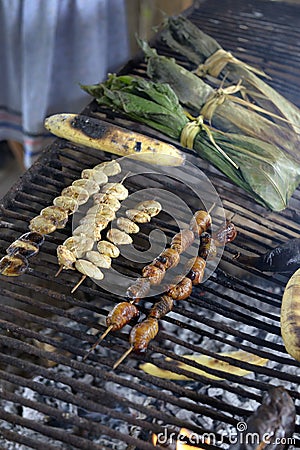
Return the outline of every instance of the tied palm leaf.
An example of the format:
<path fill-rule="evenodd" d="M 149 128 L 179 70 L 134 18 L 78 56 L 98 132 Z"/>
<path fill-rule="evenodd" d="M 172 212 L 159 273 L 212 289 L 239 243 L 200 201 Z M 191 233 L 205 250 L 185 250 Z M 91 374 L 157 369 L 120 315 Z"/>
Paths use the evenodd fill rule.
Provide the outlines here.
<path fill-rule="evenodd" d="M 230 82 L 235 83 L 242 79 L 248 95 L 259 105 L 265 109 L 281 115 L 288 120 L 296 133 L 300 134 L 300 110 L 259 77 L 255 74 L 264 75 L 263 72 L 256 70 L 239 60 L 233 57 L 230 53 L 225 51 L 217 41 L 202 31 L 186 18 L 180 16 L 167 18 L 163 24 L 163 29 L 161 34 L 161 38 L 173 51 L 186 57 L 191 63 L 197 67 L 196 73 L 200 76 L 206 76 L 206 74 L 223 79 L 226 71 L 226 77 Z"/>
<path fill-rule="evenodd" d="M 233 87 L 222 90 L 215 90 L 196 75 L 177 64 L 174 59 L 168 58 L 164 56 L 158 55 L 155 49 L 150 48 L 148 44 L 142 40 L 138 40 L 139 44 L 144 52 L 147 60 L 147 73 L 150 78 L 157 82 L 169 84 L 176 94 L 181 104 L 187 108 L 194 114 L 203 114 L 204 118 L 210 120 L 211 124 L 216 128 L 226 132 L 236 133 L 240 133 L 263 140 L 280 147 L 295 159 L 300 162 L 300 156 L 298 151 L 299 137 L 293 130 L 282 126 L 275 123 L 251 109 L 252 104 L 246 101 L 244 106 L 236 102 L 243 101 L 229 92 L 234 92 Z M 238 84 L 235 90 L 243 89 L 243 84 Z"/>
<path fill-rule="evenodd" d="M 300 182 L 300 168 L 283 153 L 279 148 L 256 139 L 235 134 L 226 134 L 210 130 L 210 134 L 219 147 L 226 153 L 226 158 L 214 145 L 206 131 L 200 130 L 194 140 L 193 149 L 202 157 L 210 162 L 231 180 L 250 194 L 255 200 L 274 211 L 279 211 L 285 208 L 290 197 Z M 125 114 L 128 118 L 147 125 L 159 131 L 172 138 L 180 140 L 183 128 L 190 122 L 181 106 L 175 93 L 168 84 L 156 83 L 128 75 L 122 76 L 110 75 L 107 81 L 101 84 L 89 86 L 81 86 L 84 90 L 94 96 L 99 104 L 119 113 Z M 235 162 L 238 168 L 231 164 L 229 159 Z"/>

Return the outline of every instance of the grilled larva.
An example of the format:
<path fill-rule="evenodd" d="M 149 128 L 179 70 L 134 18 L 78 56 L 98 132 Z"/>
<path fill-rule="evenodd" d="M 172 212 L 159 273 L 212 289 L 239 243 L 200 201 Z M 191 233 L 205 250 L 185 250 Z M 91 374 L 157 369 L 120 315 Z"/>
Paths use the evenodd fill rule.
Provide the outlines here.
<path fill-rule="evenodd" d="M 110 194 L 106 193 L 98 193 L 93 196 L 94 202 L 96 204 L 104 204 L 109 206 L 113 211 L 117 211 L 120 209 L 121 205 L 118 199 L 114 196 Z"/>
<path fill-rule="evenodd" d="M 79 206 L 79 204 L 76 199 L 66 196 L 59 196 L 55 198 L 54 197 L 53 204 L 56 206 L 58 206 L 65 210 L 70 215 L 76 212 Z"/>
<path fill-rule="evenodd" d="M 64 228 L 68 220 L 68 212 L 60 207 L 58 206 L 49 206 L 41 210 L 40 215 L 52 221 L 55 225 L 57 229 Z"/>
<path fill-rule="evenodd" d="M 125 232 L 115 228 L 111 228 L 107 233 L 107 239 L 116 245 L 127 245 L 132 243 L 133 241 L 130 235 L 126 233 Z"/>
<path fill-rule="evenodd" d="M 186 299 L 192 293 L 192 285 L 200 283 L 203 278 L 206 261 L 200 256 L 195 259 L 195 260 L 191 269 L 188 275 L 176 285 L 171 287 L 165 295 L 152 307 L 148 316 L 144 321 L 136 325 L 132 330 L 129 337 L 130 347 L 118 360 L 113 367 L 114 370 L 132 351 L 140 352 L 146 350 L 150 342 L 156 335 L 158 331 L 158 320 L 173 309 L 173 301 Z M 148 265 L 146 273 L 142 276 L 147 276 L 150 271 L 151 265 Z M 200 245 L 199 254 L 207 253 L 206 248 L 204 252 Z M 199 231 L 199 226 L 197 221 L 197 234 Z M 198 216 L 202 221 L 203 216 L 199 215 Z M 201 245 L 207 245 L 206 241 Z"/>
<path fill-rule="evenodd" d="M 281 311 L 281 332 L 284 344 L 287 351 L 290 355 L 298 361 L 300 361 L 300 313 L 299 315 L 300 307 L 300 269 L 298 269 L 289 280 L 285 288 L 282 300 Z"/>
<path fill-rule="evenodd" d="M 20 242 L 21 241 L 28 242 L 38 245 L 39 247 L 43 244 L 45 239 L 43 235 L 41 233 L 35 232 L 27 232 L 19 237 Z"/>
<path fill-rule="evenodd" d="M 28 267 L 28 262 L 27 258 L 34 256 L 38 253 L 39 247 L 43 244 L 44 240 L 44 236 L 38 232 L 32 231 L 22 235 L 9 246 L 6 251 L 8 255 L 3 257 L 0 261 L 0 273 L 6 276 L 18 276 L 24 273 Z"/>
<path fill-rule="evenodd" d="M 90 227 L 96 228 L 96 227 L 101 231 L 105 229 L 108 225 L 109 221 L 104 217 L 101 216 L 103 215 L 97 215 L 89 214 L 82 218 L 79 223 L 81 224 L 79 225 L 86 225 Z"/>
<path fill-rule="evenodd" d="M 102 165 L 102 170 L 98 164 L 97 170 L 91 169 L 87 169 L 82 172 L 82 178 L 74 181 L 72 185 L 63 189 L 60 196 L 54 198 L 52 205 L 42 209 L 39 216 L 34 217 L 29 224 L 29 228 L 30 232 L 22 236 L 8 247 L 7 252 L 12 255 L 26 255 L 28 258 L 37 254 L 39 249 L 38 247 L 44 242 L 44 235 L 49 234 L 60 228 L 64 228 L 68 219 L 68 215 L 72 214 L 78 209 L 79 205 L 86 203 L 91 195 L 98 194 L 99 189 L 99 185 L 107 183 L 108 179 L 107 174 L 116 174 L 120 172 L 121 168 L 117 162 L 109 162 Z M 100 231 L 106 227 L 109 221 L 115 218 L 114 209 L 119 209 L 120 205 L 116 197 L 116 192 L 113 192 L 114 195 L 104 194 L 97 198 L 98 202 L 107 203 L 107 209 L 106 214 L 102 214 L 101 220 L 97 212 L 93 218 L 89 217 L 92 225 L 79 227 L 75 231 L 75 236 L 82 236 L 83 231 L 85 235 L 92 236 L 92 241 L 101 239 Z M 89 237 L 88 240 L 83 240 L 84 251 L 80 250 L 73 248 L 74 242 L 67 241 L 65 250 L 70 252 L 74 251 L 74 257 L 78 258 L 83 253 L 90 250 L 91 241 Z M 64 268 L 73 268 L 73 257 L 64 255 L 61 249 L 58 252 L 58 258 L 60 262 L 60 269 L 57 274 Z M 4 260 L 6 265 L 1 272 L 7 275 L 18 275 L 23 272 L 24 264 L 20 265 L 21 269 L 13 271 L 8 268 L 17 260 L 12 257 L 10 264 L 8 257 Z M 124 189 L 117 189 L 117 192 L 123 192 L 124 196 Z M 94 222 L 98 222 L 96 228 Z M 101 222 L 102 227 L 100 230 L 100 222 Z"/>
<path fill-rule="evenodd" d="M 160 300 L 153 305 L 149 313 L 149 317 L 155 318 L 155 319 L 159 320 L 172 310 L 173 306 L 173 299 L 168 293 L 167 295 L 163 295 Z"/>
<path fill-rule="evenodd" d="M 181 233 L 178 233 L 172 240 L 175 248 L 172 248 L 164 250 L 159 257 L 154 260 L 152 264 L 145 266 L 142 271 L 142 278 L 138 278 L 133 285 L 128 288 L 126 294 L 128 298 L 132 299 L 130 303 L 137 303 L 139 299 L 147 296 L 150 290 L 151 284 L 159 284 L 162 280 L 168 268 L 176 266 L 178 263 L 180 258 L 179 253 L 185 251 L 194 240 L 194 233 L 190 230 L 185 230 Z M 191 292 L 192 286 L 192 282 L 190 278 L 185 278 L 176 285 L 171 286 L 171 293 L 168 298 L 164 299 L 151 309 L 152 313 L 160 317 L 167 309 L 173 305 L 173 298 L 180 300 L 186 298 Z M 109 327 L 89 351 L 86 357 L 110 331 L 113 327 Z M 136 213 L 146 214 L 141 210 L 135 209 L 130 211 L 134 211 L 134 218 Z M 122 326 L 128 323 L 122 316 Z M 121 361 L 120 359 L 116 365 L 117 366 Z M 176 248 L 177 247 L 181 251 L 179 252 Z M 115 314 L 117 313 L 118 309 L 116 309 Z M 140 329 L 144 329 L 143 325 Z M 148 337 L 152 335 L 148 333 Z M 132 347 L 129 351 L 132 351 Z"/>
<path fill-rule="evenodd" d="M 86 252 L 92 250 L 94 243 L 93 239 L 89 238 L 84 235 L 83 234 L 79 235 L 73 236 L 64 241 L 63 245 L 69 250 L 77 257 L 75 258 L 82 258 Z"/>
<path fill-rule="evenodd" d="M 214 233 L 212 237 L 214 242 L 217 247 L 219 246 L 223 246 L 230 242 L 234 240 L 237 234 L 237 231 L 235 226 L 232 222 L 228 221 L 226 221 L 225 225 L 216 233 Z"/>
<path fill-rule="evenodd" d="M 194 215 L 190 223 L 190 228 L 194 233 L 199 235 L 199 236 L 210 228 L 211 224 L 212 223 L 210 214 L 203 210 L 198 210 Z"/>
<path fill-rule="evenodd" d="M 160 268 L 160 269 L 165 271 L 166 270 L 174 267 L 177 266 L 180 260 L 180 255 L 175 249 L 169 248 L 167 249 L 166 249 L 154 260 L 153 265 Z"/>
<path fill-rule="evenodd" d="M 117 161 L 111 160 L 113 161 L 103 162 L 94 167 L 95 170 L 100 170 L 104 172 L 107 176 L 113 176 L 118 174 L 121 173 L 121 167 Z"/>
<path fill-rule="evenodd" d="M 160 301 L 153 305 L 147 318 L 143 321 L 132 328 L 129 338 L 130 346 L 128 350 L 122 355 L 114 365 L 113 370 L 133 351 L 138 352 L 145 352 L 147 349 L 150 342 L 157 334 L 159 329 L 158 324 L 158 320 L 162 318 L 166 314 L 172 310 L 174 300 L 187 298 L 187 294 L 190 290 L 191 283 L 183 281 L 181 288 L 177 292 L 178 298 L 174 298 L 168 293 L 162 297 Z M 194 266 L 194 280 L 201 280 L 202 269 L 201 267 L 199 277 L 196 272 L 198 266 Z M 173 287 L 173 295 L 175 296 L 175 290 Z"/>
<path fill-rule="evenodd" d="M 135 282 L 135 283 L 130 286 L 129 287 L 126 292 L 126 296 L 129 298 L 134 299 L 132 300 L 137 301 L 141 298 L 145 298 L 149 292 L 150 290 L 151 284 L 148 278 L 138 278 Z"/>
<path fill-rule="evenodd" d="M 152 264 L 149 264 L 142 269 L 142 276 L 149 279 L 151 285 L 159 285 L 164 277 L 165 273 L 166 272 L 158 267 L 157 267 Z"/>
<path fill-rule="evenodd" d="M 129 341 L 133 351 L 140 353 L 145 352 L 147 349 L 149 342 L 154 339 L 157 334 L 159 330 L 158 324 L 158 320 L 152 317 L 148 317 L 148 318 L 134 326 L 131 331 Z"/>
<path fill-rule="evenodd" d="M 103 240 L 101 241 L 99 241 L 97 245 L 97 248 L 100 254 L 103 254 L 108 256 L 111 258 L 117 258 L 120 254 L 120 252 L 117 246 L 110 242 Z"/>
<path fill-rule="evenodd" d="M 151 216 L 147 213 L 143 211 L 136 209 L 129 209 L 127 210 L 126 211 L 126 216 L 131 220 L 134 222 L 139 223 L 143 223 L 150 222 L 151 218 Z"/>
<path fill-rule="evenodd" d="M 126 187 L 121 183 L 106 183 L 102 188 L 102 192 L 113 196 L 119 200 L 125 200 L 128 196 L 128 191 Z"/>
<path fill-rule="evenodd" d="M 191 280 L 193 285 L 195 285 L 200 284 L 203 278 L 206 265 L 206 261 L 201 257 L 196 257 L 193 265 L 188 275 L 188 276 Z"/>
<path fill-rule="evenodd" d="M 68 249 L 65 245 L 59 245 L 57 248 L 57 254 L 58 262 L 61 268 L 66 270 L 70 269 L 71 270 L 75 270 L 74 263 L 75 263 L 77 258 L 76 257 L 72 251 Z"/>
<path fill-rule="evenodd" d="M 97 216 L 100 215 L 108 221 L 111 221 L 115 219 L 115 212 L 109 205 L 103 204 L 95 204 L 94 206 L 90 208 L 87 212 L 87 215 L 91 215 L 92 214 Z"/>
<path fill-rule="evenodd" d="M 77 201 L 78 205 L 81 205 L 87 202 L 89 198 L 89 194 L 87 190 L 81 187 L 77 186 L 68 186 L 62 190 L 61 195 L 62 196 L 70 197 Z"/>
<path fill-rule="evenodd" d="M 28 260 L 23 256 L 19 254 L 17 255 L 7 255 L 3 257 L 0 261 L 0 274 L 7 276 L 18 276 L 22 274 L 27 270 L 28 266 Z"/>
<path fill-rule="evenodd" d="M 84 169 L 81 173 L 81 178 L 86 179 L 92 180 L 96 182 L 99 186 L 107 183 L 108 179 L 107 175 L 102 171 L 97 170 L 93 169 Z"/>
<path fill-rule="evenodd" d="M 51 220 L 46 218 L 42 216 L 37 216 L 30 220 L 29 229 L 32 231 L 34 231 L 44 235 L 49 234 L 55 231 L 56 229 L 56 225 Z"/>
<path fill-rule="evenodd" d="M 179 283 L 172 287 L 168 290 L 168 296 L 177 301 L 183 300 L 187 298 L 191 295 L 192 291 L 192 288 L 193 284 L 191 279 L 187 277 L 184 277 Z"/>
<path fill-rule="evenodd" d="M 205 232 L 201 234 L 201 257 L 205 259 L 205 260 L 214 258 L 216 256 L 217 250 L 214 239 L 213 239 L 209 233 Z"/>
<path fill-rule="evenodd" d="M 84 275 L 97 280 L 102 280 L 104 277 L 103 273 L 100 270 L 100 269 L 91 262 L 83 259 L 78 259 L 75 263 L 75 268 Z"/>
<path fill-rule="evenodd" d="M 75 267 L 77 271 L 83 274 L 82 278 L 79 281 L 74 287 L 70 293 L 74 293 L 80 285 L 86 278 L 87 277 L 89 277 L 96 280 L 101 280 L 105 277 L 104 276 L 100 269 L 91 262 L 86 260 L 80 259 L 78 259 L 75 263 Z"/>
<path fill-rule="evenodd" d="M 9 255 L 14 255 L 19 254 L 27 258 L 34 256 L 39 252 L 39 247 L 38 245 L 28 241 L 24 241 L 20 239 L 17 239 L 7 248 L 6 253 Z"/>
<path fill-rule="evenodd" d="M 99 184 L 95 181 L 92 179 L 86 178 L 82 179 L 84 178 L 80 179 L 78 179 L 73 182 L 72 185 L 80 187 L 84 189 L 88 192 L 90 196 L 99 192 L 100 188 Z"/>
<path fill-rule="evenodd" d="M 170 247 L 175 250 L 180 254 L 186 251 L 189 246 L 191 246 L 195 239 L 195 236 L 193 231 L 188 229 L 184 229 L 173 237 L 171 241 Z"/>
<path fill-rule="evenodd" d="M 111 330 L 115 331 L 121 329 L 133 319 L 137 318 L 139 315 L 139 311 L 135 305 L 129 302 L 120 302 L 111 310 L 106 319 L 106 325 L 111 328 Z"/>
<path fill-rule="evenodd" d="M 106 336 L 110 331 L 116 331 L 123 328 L 124 326 L 128 324 L 133 320 L 139 317 L 139 311 L 135 305 L 129 302 L 120 302 L 111 310 L 106 318 L 106 323 L 107 327 L 105 332 L 102 334 L 88 351 L 84 357 L 83 362 L 87 358 Z"/>
<path fill-rule="evenodd" d="M 117 220 L 117 226 L 120 230 L 125 232 L 129 234 L 135 234 L 139 232 L 139 226 L 129 219 L 124 217 L 119 217 Z"/>
<path fill-rule="evenodd" d="M 73 236 L 80 235 L 84 235 L 89 238 L 93 239 L 93 241 L 100 241 L 101 239 L 101 232 L 104 228 L 100 226 L 93 226 L 93 224 L 85 223 L 78 226 L 78 227 L 73 230 Z"/>
<path fill-rule="evenodd" d="M 98 267 L 103 268 L 109 269 L 111 266 L 111 260 L 110 256 L 103 254 L 102 254 L 97 251 L 92 250 L 87 252 L 85 257 L 88 260 Z"/>
<path fill-rule="evenodd" d="M 141 202 L 136 206 L 137 211 L 138 210 L 140 210 L 146 213 L 152 217 L 158 215 L 162 208 L 161 204 L 157 201 L 153 200 L 149 200 Z"/>
<path fill-rule="evenodd" d="M 159 330 L 158 324 L 158 320 L 153 317 L 149 317 L 143 321 L 137 324 L 132 328 L 129 338 L 130 345 L 129 349 L 125 352 L 113 366 L 113 370 L 118 367 L 121 362 L 133 351 L 138 353 L 142 353 L 146 351 L 151 340 L 155 338 Z"/>

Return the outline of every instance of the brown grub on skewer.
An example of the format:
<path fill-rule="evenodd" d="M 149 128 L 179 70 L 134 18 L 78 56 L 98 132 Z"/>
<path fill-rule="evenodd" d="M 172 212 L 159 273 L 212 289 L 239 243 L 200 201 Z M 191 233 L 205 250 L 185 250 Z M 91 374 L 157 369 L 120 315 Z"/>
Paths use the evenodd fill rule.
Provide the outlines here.
<path fill-rule="evenodd" d="M 149 313 L 146 319 L 133 327 L 129 336 L 130 347 L 116 362 L 113 366 L 115 370 L 125 359 L 133 351 L 138 353 L 146 351 L 151 340 L 154 339 L 157 334 L 159 329 L 158 324 L 158 320 L 162 318 L 166 314 L 172 310 L 173 302 L 188 298 L 192 290 L 192 286 L 201 283 L 206 265 L 206 258 L 209 254 L 208 247 L 208 240 L 206 235 L 200 246 L 199 255 L 195 260 L 189 274 L 179 283 L 170 289 L 166 294 L 162 296 L 160 301 L 154 304 Z M 230 242 L 236 237 L 236 233 L 233 233 L 231 227 L 227 227 L 228 237 L 224 237 L 226 242 Z M 198 215 L 202 221 L 203 215 Z"/>
<path fill-rule="evenodd" d="M 107 335 L 111 331 L 116 331 L 123 328 L 127 324 L 139 316 L 139 311 L 135 305 L 129 302 L 120 302 L 111 310 L 106 319 L 107 330 L 102 334 L 88 351 L 82 360 L 86 360 L 86 359 Z"/>

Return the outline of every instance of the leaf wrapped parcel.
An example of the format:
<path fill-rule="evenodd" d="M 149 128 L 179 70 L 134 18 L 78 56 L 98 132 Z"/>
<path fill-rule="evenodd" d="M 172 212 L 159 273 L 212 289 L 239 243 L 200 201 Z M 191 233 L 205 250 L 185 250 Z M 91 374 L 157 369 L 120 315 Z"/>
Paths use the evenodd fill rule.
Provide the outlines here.
<path fill-rule="evenodd" d="M 294 127 L 295 132 L 300 134 L 300 110 L 259 77 L 255 74 L 265 75 L 262 72 L 254 69 L 236 58 L 230 53 L 225 51 L 217 41 L 203 32 L 189 20 L 181 16 L 177 17 L 171 17 L 165 20 L 160 38 L 175 52 L 186 57 L 189 61 L 197 67 L 196 73 L 200 76 L 205 76 L 207 74 L 217 78 L 223 79 L 226 73 L 226 79 L 232 83 L 236 83 L 242 79 L 248 95 L 258 104 L 269 111 L 279 114 L 286 118 Z"/>
<path fill-rule="evenodd" d="M 200 129 L 193 142 L 193 149 L 203 158 L 210 162 L 236 184 L 252 195 L 256 201 L 274 211 L 279 211 L 285 208 L 289 199 L 300 182 L 300 167 L 293 162 L 279 148 L 256 139 L 235 134 L 226 134 L 214 131 L 207 131 L 207 127 Z M 182 133 L 186 126 L 190 122 L 181 106 L 175 93 L 168 84 L 155 83 L 144 79 L 127 75 L 121 76 L 111 75 L 105 83 L 88 86 L 82 86 L 82 88 L 96 98 L 98 103 L 117 112 L 125 114 L 128 118 L 147 125 L 174 139 L 180 140 Z M 219 151 L 218 146 L 225 152 L 226 156 Z M 230 161 L 236 163 L 236 167 Z"/>
<path fill-rule="evenodd" d="M 244 101 L 246 107 L 237 102 L 243 100 L 231 94 L 233 86 L 226 89 L 221 89 L 215 90 L 200 78 L 191 72 L 180 66 L 173 59 L 158 55 L 155 49 L 150 48 L 146 42 L 139 41 L 140 45 L 144 52 L 147 60 L 147 73 L 149 77 L 155 81 L 162 83 L 168 83 L 177 95 L 180 103 L 189 109 L 192 113 L 197 115 L 201 114 L 205 119 L 210 121 L 214 127 L 223 131 L 243 134 L 257 138 L 280 147 L 294 158 L 300 158 L 298 150 L 299 140 L 299 136 L 291 129 L 278 125 L 251 109 L 251 103 Z M 235 87 L 238 89 L 244 89 L 242 84 Z"/>

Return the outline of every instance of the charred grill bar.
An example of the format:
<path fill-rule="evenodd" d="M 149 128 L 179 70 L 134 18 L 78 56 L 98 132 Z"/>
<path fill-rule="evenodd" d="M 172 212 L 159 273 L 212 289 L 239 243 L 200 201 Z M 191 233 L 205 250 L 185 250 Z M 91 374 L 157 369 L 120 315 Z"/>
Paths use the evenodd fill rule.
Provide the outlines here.
<path fill-rule="evenodd" d="M 174 314 L 163 318 L 160 333 L 145 356 L 133 356 L 114 373 L 110 368 L 128 346 L 128 330 L 108 336 L 96 353 L 83 363 L 81 358 L 96 339 L 86 331 L 92 327 L 104 332 L 107 312 L 121 300 L 100 289 L 89 280 L 72 296 L 69 291 L 78 280 L 78 273 L 69 271 L 54 279 L 57 270 L 56 247 L 71 233 L 71 225 L 48 236 L 38 255 L 30 260 L 30 270 L 19 278 L 0 277 L 0 291 L 3 298 L 0 321 L 0 380 L 0 444 L 17 443 L 33 448 L 54 449 L 58 448 L 103 449 L 109 448 L 150 450 L 155 448 L 150 439 L 152 433 L 160 433 L 166 425 L 169 432 L 185 427 L 198 434 L 224 429 L 228 430 L 249 416 L 262 399 L 262 393 L 271 385 L 285 385 L 296 403 L 297 418 L 295 439 L 299 446 L 300 365 L 286 354 L 280 335 L 279 318 L 282 292 L 287 280 L 287 276 L 262 274 L 253 269 L 247 269 L 231 257 L 238 251 L 260 253 L 299 235 L 300 189 L 294 194 L 287 209 L 280 214 L 271 213 L 253 202 L 246 193 L 233 186 L 226 178 L 188 151 L 187 159 L 197 165 L 208 175 L 219 193 L 228 216 L 233 215 L 239 234 L 237 239 L 226 248 L 220 267 L 205 284 L 195 288 L 190 299 L 173 308 Z M 266 1 L 247 2 L 234 0 L 210 1 L 201 2 L 188 12 L 188 17 L 206 32 L 217 38 L 223 46 L 245 61 L 259 66 L 272 76 L 271 84 L 300 107 L 299 52 L 300 6 Z M 62 140 L 57 140 L 4 198 L 1 205 L 0 244 L 1 256 L 12 241 L 27 231 L 30 219 L 51 203 L 61 190 L 79 176 L 82 169 L 91 167 L 109 158 L 107 154 L 74 146 Z M 267 366 L 257 367 L 251 376 L 243 377 L 206 368 L 207 373 L 221 377 L 225 380 L 212 380 L 195 373 L 192 381 L 182 383 L 156 378 L 138 369 L 141 362 L 153 362 L 161 368 L 189 376 L 189 372 L 166 361 L 162 356 L 187 363 L 192 367 L 205 368 L 185 359 L 178 354 L 201 353 L 249 370 L 253 367 L 248 363 L 217 355 L 223 349 L 248 351 L 269 360 Z M 145 74 L 145 64 L 138 58 L 126 65 L 123 72 Z M 152 131 L 115 116 L 106 119 L 154 135 Z M 140 178 L 125 184 L 131 193 L 146 187 Z M 84 112 L 92 116 L 104 115 L 93 101 Z M 171 236 L 175 230 L 158 217 L 153 223 L 161 227 Z M 136 269 L 121 261 L 115 267 L 136 275 Z M 159 52 L 173 57 L 167 48 L 155 42 Z M 220 445 L 202 444 L 203 448 L 224 448 Z M 153 177 L 154 186 L 160 186 L 159 180 Z M 179 192 L 183 197 L 187 194 L 182 186 Z"/>

